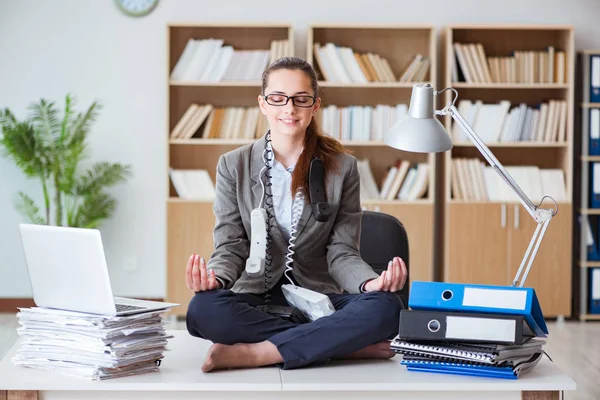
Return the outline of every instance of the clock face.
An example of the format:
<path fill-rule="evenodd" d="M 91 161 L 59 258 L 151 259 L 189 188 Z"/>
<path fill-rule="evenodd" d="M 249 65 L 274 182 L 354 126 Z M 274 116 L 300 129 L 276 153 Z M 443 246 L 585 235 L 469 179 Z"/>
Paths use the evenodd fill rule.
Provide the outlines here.
<path fill-rule="evenodd" d="M 149 14 L 156 6 L 159 0 L 115 0 L 116 4 L 122 11 L 128 15 L 138 17 L 143 16 Z"/>

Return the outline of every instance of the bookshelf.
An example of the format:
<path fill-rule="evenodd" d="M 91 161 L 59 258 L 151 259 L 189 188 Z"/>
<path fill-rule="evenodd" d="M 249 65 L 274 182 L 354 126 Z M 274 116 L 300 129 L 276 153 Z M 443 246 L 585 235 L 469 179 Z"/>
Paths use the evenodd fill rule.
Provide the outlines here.
<path fill-rule="evenodd" d="M 593 187 L 593 177 L 592 170 L 595 164 L 600 162 L 600 157 L 598 151 L 592 150 L 591 137 L 598 135 L 600 127 L 593 123 L 592 118 L 598 121 L 597 108 L 600 108 L 600 101 L 595 94 L 592 98 L 592 88 L 598 86 L 597 79 L 600 72 L 597 68 L 592 69 L 592 59 L 600 59 L 600 50 L 586 50 L 579 52 L 577 62 L 577 100 L 578 104 L 577 127 L 578 134 L 576 144 L 576 148 L 579 160 L 576 166 L 576 184 L 575 199 L 579 207 L 574 214 L 577 219 L 574 223 L 576 241 L 578 245 L 576 260 L 573 270 L 576 284 L 574 291 L 580 295 L 575 297 L 576 305 L 575 309 L 580 320 L 600 320 L 600 313 L 591 310 L 590 301 L 592 294 L 592 274 L 600 269 L 600 258 L 598 254 L 599 221 L 600 209 L 591 204 L 590 198 Z M 588 250 L 588 245 L 595 249 L 595 253 Z M 593 239 L 593 243 L 588 242 L 590 233 Z M 586 224 L 589 224 L 589 232 Z"/>
<path fill-rule="evenodd" d="M 231 138 L 203 138 L 203 130 L 210 122 L 209 117 L 185 139 L 171 137 L 173 130 L 191 104 L 203 105 L 208 104 L 218 107 L 257 107 L 257 97 L 260 93 L 260 75 L 245 79 L 245 71 L 251 69 L 251 63 L 257 62 L 255 70 L 262 73 L 261 60 L 249 59 L 241 63 L 245 68 L 225 72 L 224 78 L 231 77 L 236 79 L 191 79 L 185 74 L 174 79 L 172 72 L 181 58 L 190 40 L 205 41 L 212 39 L 222 40 L 222 46 L 232 46 L 235 51 L 261 50 L 273 52 L 273 41 L 287 41 L 287 47 L 280 49 L 278 54 L 293 55 L 294 43 L 294 33 L 291 26 L 284 24 L 168 24 L 167 29 L 167 124 L 165 133 L 167 154 L 166 178 L 168 182 L 167 217 L 167 301 L 182 304 L 173 310 L 176 315 L 185 316 L 192 294 L 185 284 L 185 269 L 189 255 L 195 252 L 209 259 L 213 251 L 213 229 L 215 223 L 212 200 L 189 200 L 178 197 L 169 175 L 169 169 L 202 169 L 208 171 L 213 184 L 215 180 L 216 166 L 220 155 L 253 141 L 253 139 Z M 257 133 L 263 126 L 259 120 L 256 127 Z M 208 65 L 202 62 L 195 65 Z"/>
<path fill-rule="evenodd" d="M 505 167 L 535 166 L 540 172 L 532 172 L 538 183 L 543 170 L 556 170 L 565 180 L 561 199 L 558 203 L 559 211 L 550 224 L 525 285 L 535 288 L 544 314 L 549 317 L 571 316 L 573 152 L 574 58 L 574 39 L 572 27 L 551 25 L 452 25 L 443 32 L 444 54 L 444 87 L 453 86 L 458 92 L 457 109 L 461 100 L 481 101 L 483 105 L 510 102 L 503 114 L 488 114 L 488 121 L 501 116 L 493 126 L 476 120 L 482 109 L 493 109 L 480 105 L 472 115 L 476 132 L 482 136 L 484 130 L 492 134 L 483 140 Z M 452 118 L 446 117 L 443 122 L 453 137 L 455 147 L 444 155 L 443 216 L 444 248 L 443 265 L 445 281 L 499 285 L 510 285 L 537 225 L 516 199 L 490 193 L 489 187 L 503 187 L 504 182 L 492 182 L 495 176 L 487 179 L 481 163 L 488 164 L 471 142 L 454 136 Z M 504 129 L 511 110 L 522 105 L 523 120 Z M 479 59 L 473 49 L 480 43 L 485 54 Z M 494 70 L 490 58 L 498 59 L 502 68 Z M 446 91 L 443 100 L 446 105 L 452 98 L 452 91 Z M 545 130 L 541 128 L 544 102 L 546 110 Z M 461 61 L 457 54 L 462 51 L 470 60 Z M 522 188 L 529 194 L 534 193 L 532 184 Z M 461 159 L 476 160 L 473 164 L 465 164 Z M 516 173 L 533 179 L 519 168 Z M 520 128 L 521 137 L 512 133 Z M 499 130 L 492 129 L 499 124 L 503 127 Z M 552 203 L 546 201 L 544 205 L 551 208 Z M 563 61 L 550 64 L 550 59 Z M 465 111 L 474 107 L 466 105 Z"/>
<path fill-rule="evenodd" d="M 327 106 L 347 107 L 409 104 L 414 80 L 408 79 L 401 81 L 403 74 L 417 54 L 427 58 L 430 66 L 424 73 L 421 82 L 436 82 L 437 56 L 435 29 L 431 26 L 421 25 L 358 25 L 334 24 L 316 25 L 307 27 L 307 59 L 315 68 L 319 77 L 320 93 L 322 100 L 320 118 L 324 118 Z M 428 188 L 424 197 L 414 200 L 381 200 L 377 198 L 361 200 L 363 209 L 383 212 L 394 216 L 402 222 L 407 230 L 410 246 L 410 280 L 433 280 L 435 260 L 435 217 L 434 200 L 436 196 L 436 155 L 403 152 L 386 146 L 382 138 L 376 139 L 371 138 L 366 140 L 341 140 L 358 160 L 368 159 L 373 176 L 380 189 L 389 168 L 399 160 L 409 161 L 412 165 L 423 163 L 428 165 Z M 372 54 L 385 59 L 395 79 L 380 80 L 371 78 L 367 82 L 354 79 L 349 82 L 332 79 L 331 69 L 335 70 L 330 54 L 326 52 L 325 60 L 315 47 L 325 48 L 329 42 L 339 49 L 344 47 L 352 50 L 349 63 L 348 58 L 341 60 L 347 69 L 354 52 L 354 57 Z M 331 132 L 321 120 L 321 127 L 326 133 L 339 137 L 337 132 Z M 363 65 L 364 76 L 368 76 L 369 68 Z M 329 72 L 322 70 L 328 64 Z"/>

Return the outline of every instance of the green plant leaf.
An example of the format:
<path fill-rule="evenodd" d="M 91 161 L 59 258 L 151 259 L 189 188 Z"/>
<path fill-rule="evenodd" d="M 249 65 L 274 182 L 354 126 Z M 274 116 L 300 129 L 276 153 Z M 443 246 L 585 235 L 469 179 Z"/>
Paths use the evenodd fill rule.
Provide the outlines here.
<path fill-rule="evenodd" d="M 34 103 L 30 105 L 31 119 L 34 129 L 40 133 L 40 137 L 45 146 L 59 150 L 55 148 L 60 139 L 61 128 L 54 102 L 49 102 L 42 98 L 39 103 Z"/>
<path fill-rule="evenodd" d="M 116 201 L 106 193 L 102 192 L 95 192 L 84 196 L 83 201 L 79 205 L 73 219 L 71 226 L 87 228 L 95 228 L 103 220 L 111 216 L 116 208 Z"/>
<path fill-rule="evenodd" d="M 24 215 L 29 218 L 30 222 L 41 225 L 45 225 L 46 221 L 40 215 L 40 210 L 32 199 L 27 195 L 20 190 L 17 197 L 15 200 L 15 205 L 18 211 Z"/>
<path fill-rule="evenodd" d="M 73 194 L 78 195 L 86 195 L 86 194 L 98 191 L 105 187 L 114 185 L 125 180 L 129 176 L 131 175 L 131 167 L 127 165 L 123 165 L 118 163 L 98 162 L 91 167 L 88 171 L 79 178 L 75 185 Z"/>
<path fill-rule="evenodd" d="M 88 133 L 90 132 L 91 125 L 96 119 L 98 112 L 101 108 L 101 105 L 97 102 L 93 102 L 86 112 L 78 114 L 76 118 L 70 123 L 68 131 L 69 131 L 69 137 L 67 147 L 76 146 L 83 146 Z"/>
<path fill-rule="evenodd" d="M 23 172 L 29 177 L 49 177 L 47 153 L 44 146 L 35 130 L 33 125 L 27 121 L 21 122 L 17 121 L 9 110 L 0 113 L 0 122 L 2 126 L 3 135 L 0 139 L 0 144 L 3 148 L 3 154 L 12 159 Z"/>

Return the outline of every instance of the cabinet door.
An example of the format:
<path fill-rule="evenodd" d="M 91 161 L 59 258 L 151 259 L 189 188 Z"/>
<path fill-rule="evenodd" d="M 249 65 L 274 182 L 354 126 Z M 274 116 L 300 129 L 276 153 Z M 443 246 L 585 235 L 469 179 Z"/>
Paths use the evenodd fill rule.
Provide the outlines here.
<path fill-rule="evenodd" d="M 167 291 L 166 301 L 178 303 L 182 305 L 173 309 L 174 315 L 185 316 L 189 302 L 194 293 L 187 288 L 185 276 L 187 263 L 191 254 L 196 253 L 208 260 L 211 256 L 214 248 L 212 232 L 214 228 L 215 220 L 212 208 L 212 202 L 170 202 L 168 206 L 167 247 Z"/>
<path fill-rule="evenodd" d="M 559 204 L 559 212 L 552 220 L 548 227 L 524 286 L 534 288 L 545 316 L 571 316 L 571 279 L 572 227 L 571 204 Z M 510 206 L 511 210 L 509 219 L 510 231 L 510 251 L 509 268 L 511 282 L 518 270 L 523 257 L 536 228 L 537 224 L 524 208 L 519 204 Z"/>
<path fill-rule="evenodd" d="M 507 208 L 505 204 L 493 203 L 457 203 L 448 205 L 446 209 L 446 237 L 445 268 L 444 275 L 445 281 L 452 282 L 495 285 L 505 285 L 509 284 L 507 269 L 508 253 L 508 245 Z"/>
<path fill-rule="evenodd" d="M 404 226 L 407 233 L 409 242 L 410 272 L 410 281 L 418 280 L 425 281 L 429 281 L 433 280 L 433 242 L 434 238 L 433 225 L 434 212 L 432 204 L 380 204 L 373 208 L 373 209 L 396 217 Z"/>

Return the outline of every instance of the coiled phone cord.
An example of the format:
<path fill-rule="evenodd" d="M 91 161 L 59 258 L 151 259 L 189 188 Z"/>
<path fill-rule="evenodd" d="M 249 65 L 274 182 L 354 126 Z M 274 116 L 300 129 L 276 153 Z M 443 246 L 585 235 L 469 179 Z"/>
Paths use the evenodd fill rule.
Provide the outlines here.
<path fill-rule="evenodd" d="M 304 198 L 305 200 L 304 192 L 300 189 L 298 189 L 295 196 L 292 209 L 292 218 L 290 230 L 290 235 L 288 243 L 285 266 L 286 268 L 284 272 L 285 276 L 293 286 L 297 286 L 292 279 L 288 274 L 288 272 L 292 272 L 293 268 L 292 264 L 294 260 L 293 259 L 295 243 L 296 239 L 296 235 L 298 228 L 299 223 L 302 213 L 304 205 Z"/>
<path fill-rule="evenodd" d="M 263 154 L 264 166 L 261 170 L 259 177 L 263 191 L 262 197 L 258 207 L 262 207 L 264 201 L 267 218 L 266 224 L 267 228 L 266 241 L 265 268 L 264 273 L 264 285 L 265 289 L 264 298 L 265 305 L 270 303 L 271 297 L 271 292 L 268 288 L 272 277 L 271 270 L 273 258 L 271 250 L 273 245 L 271 230 L 274 218 L 273 200 L 273 196 L 271 192 L 271 176 L 270 174 L 273 156 L 273 152 L 270 145 L 271 141 L 270 131 L 265 136 L 265 146 Z M 266 170 L 265 175 L 267 179 L 267 183 L 265 184 L 262 173 Z"/>

